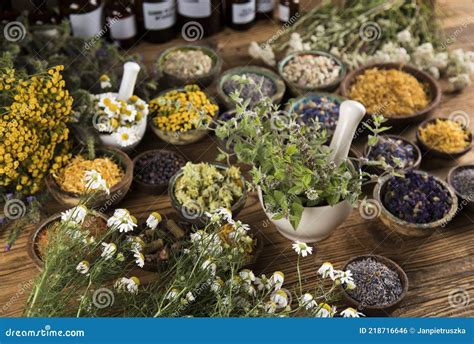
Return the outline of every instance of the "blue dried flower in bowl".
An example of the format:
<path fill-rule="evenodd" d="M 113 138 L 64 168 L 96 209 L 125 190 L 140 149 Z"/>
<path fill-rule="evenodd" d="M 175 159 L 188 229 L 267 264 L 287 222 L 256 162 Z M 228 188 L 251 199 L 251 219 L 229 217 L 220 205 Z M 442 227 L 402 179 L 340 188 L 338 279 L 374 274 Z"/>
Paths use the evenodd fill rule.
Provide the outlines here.
<path fill-rule="evenodd" d="M 407 236 L 416 236 L 418 237 L 430 235 L 436 228 L 444 227 L 449 223 L 456 213 L 458 205 L 458 199 L 453 188 L 440 179 L 425 172 L 417 170 L 409 170 L 405 172 L 403 177 L 387 175 L 381 178 L 374 188 L 374 198 L 379 202 L 380 208 L 380 219 L 386 226 L 400 234 Z"/>

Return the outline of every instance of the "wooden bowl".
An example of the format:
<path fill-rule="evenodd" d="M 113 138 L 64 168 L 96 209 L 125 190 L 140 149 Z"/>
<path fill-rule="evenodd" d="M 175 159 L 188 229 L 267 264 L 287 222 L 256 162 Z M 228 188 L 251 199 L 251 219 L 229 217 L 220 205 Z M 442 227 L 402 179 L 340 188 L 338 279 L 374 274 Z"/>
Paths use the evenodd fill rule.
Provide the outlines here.
<path fill-rule="evenodd" d="M 403 300 L 407 293 L 409 284 L 407 275 L 400 266 L 390 259 L 379 255 L 367 254 L 369 255 L 362 255 L 349 259 L 344 265 L 342 269 L 344 271 L 346 270 L 348 265 L 352 262 L 368 258 L 372 258 L 377 261 L 385 265 L 389 268 L 397 273 L 402 285 L 402 292 L 398 299 L 392 303 L 381 305 L 367 305 L 349 295 L 345 289 L 341 287 L 343 299 L 351 306 L 367 315 L 374 316 L 384 316 L 388 315 L 395 310 L 401 301 Z"/>
<path fill-rule="evenodd" d="M 182 218 L 184 220 L 196 225 L 205 225 L 207 222 L 207 217 L 204 212 L 208 210 L 204 209 L 200 209 L 196 214 L 194 211 L 188 209 L 176 199 L 174 191 L 177 180 L 183 175 L 183 169 L 182 169 L 174 175 L 169 182 L 168 193 L 171 201 L 171 205 Z M 247 200 L 247 191 L 244 178 L 245 177 L 241 176 L 242 192 L 242 196 L 232 205 L 231 210 L 233 217 L 236 217 L 243 208 Z M 212 163 L 211 165 L 215 166 L 218 169 L 223 171 L 227 169 L 229 166 L 219 163 Z"/>
<path fill-rule="evenodd" d="M 472 149 L 473 143 L 473 137 L 472 132 L 469 132 L 469 138 L 470 142 L 468 146 L 462 150 L 457 152 L 452 153 L 448 153 L 440 151 L 436 149 L 429 147 L 421 137 L 420 133 L 420 129 L 425 127 L 429 124 L 434 122 L 438 120 L 449 121 L 449 119 L 445 118 L 433 118 L 427 120 L 420 124 L 416 132 L 417 141 L 420 147 L 424 154 L 428 158 L 435 158 L 442 159 L 451 160 L 459 158 L 467 153 Z M 464 126 L 463 127 L 468 133 L 468 129 Z"/>
<path fill-rule="evenodd" d="M 412 66 L 398 63 L 377 63 L 364 66 L 349 73 L 341 83 L 340 88 L 341 94 L 349 99 L 349 92 L 351 87 L 355 81 L 357 76 L 361 75 L 368 69 L 374 68 L 383 69 L 397 69 L 412 75 L 422 84 L 426 85 L 428 94 L 430 101 L 427 107 L 424 109 L 409 115 L 410 116 L 392 116 L 386 115 L 387 121 L 384 125 L 389 126 L 398 127 L 420 122 L 428 118 L 434 109 L 439 105 L 441 98 L 441 89 L 436 80 L 428 74 Z M 370 124 L 373 113 L 366 113 L 364 120 Z"/>
<path fill-rule="evenodd" d="M 217 87 L 217 94 L 219 102 L 222 103 L 227 110 L 231 110 L 235 109 L 236 105 L 234 101 L 224 92 L 223 87 L 226 82 L 235 75 L 240 75 L 244 74 L 249 73 L 257 74 L 265 77 L 269 79 L 274 83 L 276 88 L 276 92 L 270 97 L 271 101 L 275 104 L 279 104 L 284 96 L 286 88 L 283 79 L 276 74 L 272 71 L 266 68 L 255 66 L 243 66 L 230 69 L 223 73 L 219 79 Z"/>
<path fill-rule="evenodd" d="M 209 129 L 205 128 L 198 128 L 185 131 L 181 132 L 175 132 L 163 130 L 157 127 L 154 122 L 155 114 L 151 113 L 148 115 L 151 119 L 149 123 L 153 131 L 162 141 L 175 145 L 186 145 L 191 144 L 197 142 L 202 139 L 209 134 Z M 168 89 L 163 91 L 159 93 L 158 97 L 163 95 L 172 90 L 182 91 L 184 87 L 178 87 L 180 88 Z M 217 105 L 216 101 L 206 93 L 206 95 L 211 102 Z M 215 117 L 219 116 L 219 110 L 216 111 Z"/>
<path fill-rule="evenodd" d="M 313 50 L 314 51 L 301 51 L 292 53 L 283 58 L 278 64 L 278 70 L 279 74 L 285 81 L 290 91 L 293 96 L 299 96 L 307 94 L 305 93 L 318 92 L 331 92 L 335 91 L 347 73 L 347 69 L 342 61 L 332 54 L 326 52 Z M 284 68 L 290 60 L 299 55 L 307 55 L 324 56 L 334 61 L 341 69 L 338 77 L 329 83 L 325 84 L 315 87 L 302 87 L 290 81 L 284 76 L 283 72 Z"/>
<path fill-rule="evenodd" d="M 466 207 L 472 211 L 474 211 L 474 194 L 470 195 L 465 195 L 460 193 L 454 186 L 453 182 L 453 178 L 456 174 L 459 171 L 463 169 L 474 169 L 474 164 L 467 164 L 465 165 L 461 165 L 454 167 L 448 172 L 447 179 L 448 184 L 452 187 L 459 199 L 459 209 L 461 210 Z"/>
<path fill-rule="evenodd" d="M 438 177 L 433 176 L 438 183 L 449 192 L 452 202 L 451 208 L 443 218 L 429 223 L 412 223 L 401 219 L 392 214 L 385 206 L 382 200 L 386 190 L 387 182 L 393 177 L 390 175 L 382 176 L 374 187 L 373 196 L 377 203 L 380 211 L 379 218 L 388 229 L 406 237 L 423 237 L 432 234 L 436 229 L 445 227 L 452 219 L 456 215 L 458 206 L 458 199 L 455 192 L 452 187 Z M 415 170 L 413 172 L 425 175 L 428 175 L 425 171 Z"/>
<path fill-rule="evenodd" d="M 418 169 L 421 163 L 422 157 L 421 151 L 417 145 L 411 141 L 401 136 L 395 135 L 382 135 L 382 137 L 390 138 L 396 140 L 400 140 L 404 143 L 413 147 L 414 153 L 414 163 L 410 166 L 406 167 L 401 170 L 412 169 Z M 369 166 L 365 168 L 368 172 L 378 175 L 380 175 L 386 171 L 377 166 Z M 363 156 L 364 158 L 368 158 L 369 147 L 367 143 L 364 145 Z"/>
<path fill-rule="evenodd" d="M 130 188 L 133 177 L 133 164 L 127 154 L 120 150 L 110 147 L 105 148 L 99 148 L 95 151 L 97 156 L 107 156 L 111 158 L 116 162 L 120 164 L 124 172 L 124 176 L 120 182 L 110 188 L 110 194 L 108 195 L 104 192 L 97 193 L 94 197 L 87 205 L 89 208 L 112 207 L 119 203 L 125 196 Z M 58 203 L 69 207 L 73 207 L 79 204 L 83 196 L 69 192 L 63 191 L 52 175 L 49 175 L 45 181 L 48 191 Z"/>
<path fill-rule="evenodd" d="M 149 184 L 141 181 L 136 178 L 137 171 L 137 167 L 136 165 L 138 160 L 147 155 L 152 154 L 158 154 L 166 152 L 173 154 L 180 158 L 183 162 L 183 167 L 186 162 L 186 159 L 180 153 L 173 151 L 165 149 L 154 149 L 152 150 L 148 150 L 141 153 L 136 156 L 133 160 L 134 174 L 133 182 L 135 190 L 149 194 L 156 195 L 160 195 L 166 192 L 168 188 L 169 183 L 159 184 Z"/>
<path fill-rule="evenodd" d="M 30 235 L 28 239 L 27 246 L 28 255 L 33 261 L 37 268 L 41 270 L 43 267 L 43 259 L 40 252 L 38 245 L 38 239 L 40 235 L 43 231 L 47 230 L 49 226 L 55 222 L 60 221 L 61 217 L 61 213 L 58 213 L 44 220 Z M 95 212 L 92 214 L 88 214 L 85 221 L 88 221 L 88 217 L 91 216 L 95 219 L 98 218 L 102 219 L 106 224 L 108 219 L 103 213 L 99 212 Z M 94 237 L 95 235 L 100 233 L 93 233 Z"/>
<path fill-rule="evenodd" d="M 156 68 L 158 76 L 164 83 L 170 87 L 181 87 L 190 84 L 197 84 L 203 87 L 209 86 L 215 79 L 220 72 L 222 67 L 222 59 L 216 51 L 210 47 L 198 45 L 179 45 L 168 49 L 161 53 L 156 62 Z M 167 72 L 163 67 L 164 63 L 170 54 L 179 50 L 184 51 L 195 50 L 199 50 L 210 57 L 213 61 L 213 64 L 209 72 L 202 75 L 186 78 L 182 78 Z"/>

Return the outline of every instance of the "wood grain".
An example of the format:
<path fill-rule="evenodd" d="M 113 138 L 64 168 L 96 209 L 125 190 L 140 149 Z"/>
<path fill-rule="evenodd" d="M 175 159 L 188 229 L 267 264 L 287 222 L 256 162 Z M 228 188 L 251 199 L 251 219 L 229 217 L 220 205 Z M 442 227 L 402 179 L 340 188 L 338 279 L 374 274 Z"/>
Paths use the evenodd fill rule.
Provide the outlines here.
<path fill-rule="evenodd" d="M 302 271 L 306 288 L 313 288 L 317 282 L 316 273 L 321 262 L 330 261 L 339 268 L 350 258 L 357 255 L 373 253 L 386 256 L 396 261 L 407 273 L 409 280 L 409 290 L 405 299 L 392 316 L 415 317 L 448 316 L 474 316 L 472 303 L 464 307 L 452 307 L 449 302 L 449 294 L 460 290 L 474 298 L 473 252 L 474 242 L 474 213 L 464 210 L 443 230 L 437 231 L 427 238 L 406 240 L 389 236 L 379 220 L 364 220 L 356 209 L 345 223 L 326 240 L 315 245 L 315 254 L 302 260 Z M 27 254 L 27 239 L 34 226 L 30 224 L 23 232 L 10 252 L 0 254 L 0 316 L 21 316 L 32 282 L 38 271 Z M 250 194 L 246 206 L 239 216 L 241 220 L 248 223 L 262 234 L 265 239 L 265 247 L 255 269 L 259 272 L 283 271 L 287 277 L 288 288 L 292 288 L 296 280 L 295 267 L 297 257 L 291 249 L 291 242 L 281 236 L 269 222 L 262 211 L 255 194 Z M 247 54 L 248 43 L 254 40 L 266 41 L 280 28 L 280 24 L 268 21 L 259 23 L 249 31 L 240 33 L 228 29 L 204 42 L 217 48 L 224 60 L 224 69 L 247 64 L 260 64 L 251 60 Z M 452 47 L 461 47 L 468 50 L 474 50 L 474 9 L 471 1 L 446 1 L 440 1 L 440 11 L 446 33 L 450 34 L 462 27 L 461 33 L 457 35 Z M 194 161 L 214 161 L 217 152 L 215 137 L 209 137 L 193 145 L 181 147 L 168 145 L 160 141 L 152 132 L 148 132 L 143 142 L 131 156 L 150 148 L 167 148 L 181 152 L 188 159 Z M 132 189 L 120 205 L 143 220 L 151 210 L 157 210 L 165 214 L 172 214 L 172 210 L 167 195 L 151 196 L 136 192 Z M 454 111 L 464 111 L 470 115 L 470 129 L 474 131 L 474 85 L 460 93 L 453 95 L 443 94 L 441 105 L 435 110 L 435 116 L 447 116 Z M 423 161 L 421 168 L 445 179 L 449 167 L 462 163 L 474 162 L 474 151 L 457 161 Z M 132 50 L 143 55 L 145 63 L 150 67 L 160 52 L 168 47 L 185 42 L 177 39 L 166 44 L 156 45 L 142 43 Z M 59 205 L 51 201 L 46 210 L 50 214 L 63 210 Z M 414 128 L 407 128 L 401 132 L 406 137 L 414 139 Z M 303 7 L 313 6 L 315 1 L 303 1 Z M 359 138 L 354 145 L 359 149 L 363 143 Z M 2 233 L 0 243 L 3 248 L 6 235 Z"/>

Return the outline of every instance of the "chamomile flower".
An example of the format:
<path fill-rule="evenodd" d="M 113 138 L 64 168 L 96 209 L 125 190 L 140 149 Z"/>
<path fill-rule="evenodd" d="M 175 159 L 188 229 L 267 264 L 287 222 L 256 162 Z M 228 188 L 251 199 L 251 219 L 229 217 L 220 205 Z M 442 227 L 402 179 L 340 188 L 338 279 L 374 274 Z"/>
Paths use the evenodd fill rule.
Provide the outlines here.
<path fill-rule="evenodd" d="M 157 212 L 152 212 L 149 216 L 146 221 L 146 224 L 150 229 L 155 230 L 162 219 L 162 216 Z"/>
<path fill-rule="evenodd" d="M 195 298 L 191 291 L 189 291 L 186 295 L 186 299 L 188 302 L 192 302 L 195 301 Z"/>
<path fill-rule="evenodd" d="M 145 263 L 144 256 L 140 251 L 136 250 L 134 250 L 134 254 L 135 262 L 140 268 L 143 268 Z"/>
<path fill-rule="evenodd" d="M 318 305 L 316 301 L 315 301 L 313 296 L 309 293 L 305 293 L 301 298 L 300 304 L 307 309 L 311 309 Z"/>
<path fill-rule="evenodd" d="M 337 278 L 340 280 L 341 284 L 347 284 L 352 282 L 352 283 L 354 282 L 352 276 L 352 274 L 350 270 L 345 270 L 347 271 L 337 271 Z"/>
<path fill-rule="evenodd" d="M 130 249 L 132 252 L 137 251 L 142 251 L 145 246 L 145 244 L 143 240 L 138 236 L 130 236 L 128 237 L 127 238 L 127 242 L 131 243 L 130 244 Z"/>
<path fill-rule="evenodd" d="M 277 308 L 277 304 L 273 301 L 269 301 L 265 303 L 264 308 L 265 312 L 266 312 L 270 314 L 276 313 L 275 312 Z"/>
<path fill-rule="evenodd" d="M 254 285 L 246 283 L 245 285 L 244 283 L 244 290 L 251 296 L 255 297 L 257 293 L 256 288 L 255 289 Z"/>
<path fill-rule="evenodd" d="M 292 247 L 298 255 L 301 255 L 302 257 L 306 257 L 307 255 L 311 255 L 312 253 L 313 248 L 307 245 L 306 243 L 298 241 L 295 241 L 292 245 Z"/>
<path fill-rule="evenodd" d="M 110 78 L 105 74 L 102 74 L 99 79 L 100 81 L 100 85 L 101 89 L 105 89 L 113 87 L 112 86 Z"/>
<path fill-rule="evenodd" d="M 332 307 L 326 303 L 321 303 L 318 305 L 318 309 L 315 315 L 316 317 L 325 318 L 333 317 L 336 311 L 336 307 Z"/>
<path fill-rule="evenodd" d="M 106 243 L 104 242 L 102 243 L 103 249 L 101 256 L 107 260 L 113 257 L 117 249 L 117 246 L 113 243 Z"/>
<path fill-rule="evenodd" d="M 85 218 L 87 214 L 87 209 L 84 205 L 80 205 L 78 206 L 77 206 L 67 210 L 61 214 L 61 220 L 64 222 L 72 222 L 81 225 L 84 221 Z"/>
<path fill-rule="evenodd" d="M 80 273 L 80 274 L 84 274 L 84 275 L 88 274 L 90 266 L 89 262 L 85 260 L 83 261 L 81 261 L 76 267 L 76 271 Z"/>
<path fill-rule="evenodd" d="M 174 288 L 170 290 L 165 297 L 165 299 L 171 300 L 175 300 L 178 296 L 180 292 L 178 289 Z"/>
<path fill-rule="evenodd" d="M 224 284 L 223 280 L 219 277 L 216 277 L 212 283 L 211 284 L 210 288 L 213 292 L 217 293 L 222 288 Z"/>
<path fill-rule="evenodd" d="M 255 276 L 253 272 L 251 270 L 247 269 L 244 269 L 239 272 L 239 274 L 240 278 L 245 282 L 250 283 L 254 281 L 255 281 Z"/>
<path fill-rule="evenodd" d="M 109 228 L 114 228 L 120 232 L 124 232 L 126 233 L 132 231 L 137 226 L 137 222 L 135 218 L 125 209 L 115 209 L 113 216 L 108 219 L 107 224 Z"/>
<path fill-rule="evenodd" d="M 216 264 L 209 259 L 206 259 L 201 266 L 202 269 L 205 270 L 209 271 L 212 274 L 210 275 L 215 275 L 217 267 Z"/>
<path fill-rule="evenodd" d="M 288 306 L 288 295 L 286 291 L 282 289 L 280 289 L 276 291 L 271 295 L 270 300 L 274 302 L 277 306 L 277 308 L 286 308 L 284 307 Z"/>
<path fill-rule="evenodd" d="M 272 279 L 267 278 L 265 274 L 263 274 L 259 277 L 256 277 L 255 282 L 256 285 L 258 290 L 260 291 L 264 290 L 268 290 L 272 289 L 273 286 Z"/>
<path fill-rule="evenodd" d="M 133 127 L 123 127 L 123 126 L 118 128 L 116 132 L 114 133 L 114 137 L 116 141 L 119 145 L 123 147 L 127 147 L 134 144 L 139 141 L 139 137 L 136 132 L 136 129 Z"/>
<path fill-rule="evenodd" d="M 129 278 L 124 277 L 118 280 L 115 284 L 116 289 L 120 291 L 126 291 L 132 294 L 137 294 L 138 292 L 138 288 L 141 283 L 139 279 L 137 277 L 133 276 Z"/>
<path fill-rule="evenodd" d="M 86 189 L 94 191 L 95 190 L 101 191 L 105 191 L 107 194 L 111 194 L 108 186 L 106 182 L 100 174 L 100 173 L 95 170 L 91 170 L 85 172 L 84 180 Z"/>
<path fill-rule="evenodd" d="M 284 282 L 284 273 L 280 271 L 277 271 L 273 273 L 271 280 L 275 290 L 281 289 L 282 286 Z"/>
<path fill-rule="evenodd" d="M 341 317 L 352 318 L 359 318 L 360 316 L 364 316 L 364 314 L 351 307 L 350 307 L 348 308 L 347 308 L 340 313 L 343 316 Z"/>
<path fill-rule="evenodd" d="M 355 289 L 356 287 L 355 283 L 352 281 L 350 281 L 346 283 L 346 289 L 351 290 Z"/>
<path fill-rule="evenodd" d="M 336 277 L 335 276 L 335 271 L 332 264 L 329 262 L 324 262 L 319 269 L 318 272 L 323 278 L 325 278 L 329 277 L 334 281 Z"/>

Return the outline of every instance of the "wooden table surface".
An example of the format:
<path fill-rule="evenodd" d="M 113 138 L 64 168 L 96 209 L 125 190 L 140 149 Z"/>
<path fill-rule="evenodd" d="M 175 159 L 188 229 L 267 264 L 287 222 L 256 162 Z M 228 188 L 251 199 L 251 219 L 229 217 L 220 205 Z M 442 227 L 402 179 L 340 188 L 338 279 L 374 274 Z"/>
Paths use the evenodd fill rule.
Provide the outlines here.
<path fill-rule="evenodd" d="M 315 254 L 302 260 L 302 270 L 306 288 L 314 285 L 318 267 L 325 261 L 330 261 L 339 269 L 350 257 L 371 253 L 383 255 L 396 261 L 407 273 L 409 280 L 409 290 L 406 297 L 392 316 L 414 317 L 437 316 L 474 316 L 472 304 L 456 307 L 450 305 L 449 296 L 454 295 L 466 299 L 474 296 L 473 256 L 474 240 L 474 213 L 463 209 L 445 229 L 434 232 L 431 236 L 419 239 L 399 240 L 388 236 L 380 220 L 364 220 L 356 208 L 347 220 L 327 239 L 315 245 Z M 27 253 L 27 241 L 34 225 L 25 228 L 11 251 L 0 253 L 0 316 L 20 316 L 32 284 L 32 279 L 39 273 Z M 280 235 L 264 214 L 255 194 L 250 194 L 246 206 L 238 217 L 263 234 L 265 246 L 255 269 L 258 273 L 280 270 L 286 274 L 289 288 L 296 280 L 296 255 L 291 248 L 291 242 Z M 247 32 L 235 32 L 228 29 L 203 42 L 217 47 L 224 60 L 224 70 L 239 65 L 256 64 L 247 54 L 248 43 L 254 40 L 266 41 L 281 27 L 278 23 L 260 22 Z M 441 16 L 446 33 L 457 33 L 452 48 L 459 47 L 474 51 L 474 8 L 471 1 L 444 1 L 440 2 Z M 215 137 L 209 137 L 198 143 L 187 146 L 172 146 L 164 144 L 149 131 L 143 142 L 132 155 L 147 149 L 165 147 L 176 150 L 192 161 L 214 161 L 217 152 Z M 132 189 L 119 206 L 129 209 L 131 213 L 143 219 L 153 209 L 169 215 L 172 211 L 167 195 L 150 196 L 137 192 Z M 459 94 L 453 95 L 443 94 L 442 101 L 434 116 L 447 116 L 454 111 L 464 111 L 470 115 L 470 129 L 474 130 L 474 102 L 474 84 Z M 421 168 L 445 179 L 448 170 L 457 164 L 474 162 L 474 151 L 457 161 L 423 161 Z M 177 39 L 166 44 L 156 45 L 141 43 L 132 51 L 142 53 L 148 67 L 164 48 L 185 42 Z M 47 208 L 48 213 L 53 213 L 64 209 L 52 202 Z M 407 128 L 402 135 L 414 139 L 414 128 Z M 0 235 L 0 247 L 4 247 L 6 237 L 5 232 Z M 311 1 L 304 1 L 302 6 L 311 6 Z M 354 145 L 360 147 L 362 140 Z"/>

